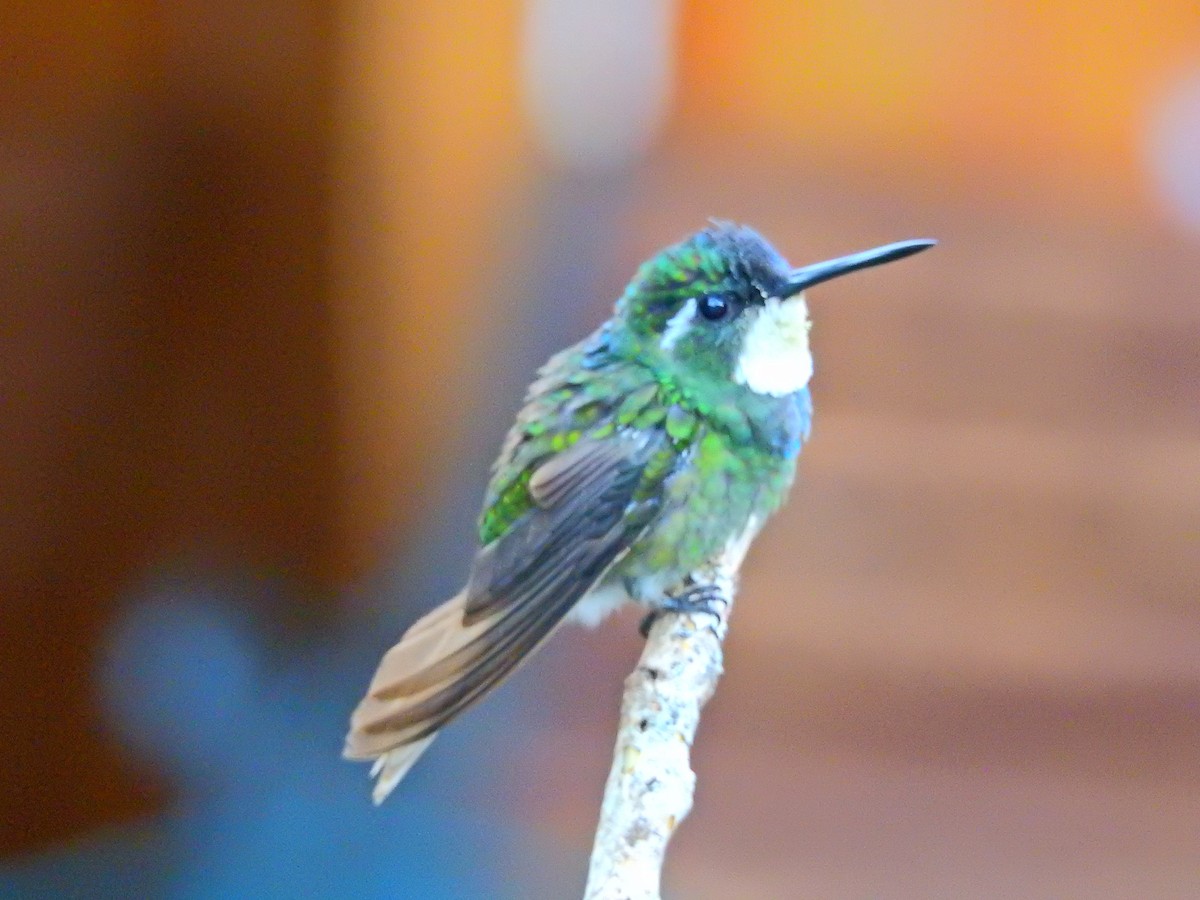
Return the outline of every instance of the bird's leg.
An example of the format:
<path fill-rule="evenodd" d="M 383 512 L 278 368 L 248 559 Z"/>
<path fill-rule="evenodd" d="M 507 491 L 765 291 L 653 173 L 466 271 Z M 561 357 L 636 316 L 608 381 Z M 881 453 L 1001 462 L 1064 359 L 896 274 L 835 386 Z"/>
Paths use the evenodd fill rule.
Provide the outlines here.
<path fill-rule="evenodd" d="M 666 612 L 673 612 L 683 614 L 706 614 L 718 619 L 722 618 L 728 605 L 728 600 L 721 587 L 715 584 L 687 582 L 682 590 L 666 595 L 643 619 L 638 629 L 643 638 L 648 637 L 649 630 L 660 615 Z M 709 627 L 715 630 L 715 624 Z"/>

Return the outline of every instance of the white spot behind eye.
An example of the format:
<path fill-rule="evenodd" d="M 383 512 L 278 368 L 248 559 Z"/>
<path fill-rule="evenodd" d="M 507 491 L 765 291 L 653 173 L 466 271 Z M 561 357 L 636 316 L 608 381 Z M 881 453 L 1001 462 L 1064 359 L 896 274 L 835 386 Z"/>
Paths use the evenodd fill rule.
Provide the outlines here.
<path fill-rule="evenodd" d="M 688 329 L 695 317 L 697 309 L 697 303 L 695 298 L 689 298 L 676 314 L 667 322 L 660 340 L 660 348 L 665 352 L 670 352 L 681 337 Z"/>

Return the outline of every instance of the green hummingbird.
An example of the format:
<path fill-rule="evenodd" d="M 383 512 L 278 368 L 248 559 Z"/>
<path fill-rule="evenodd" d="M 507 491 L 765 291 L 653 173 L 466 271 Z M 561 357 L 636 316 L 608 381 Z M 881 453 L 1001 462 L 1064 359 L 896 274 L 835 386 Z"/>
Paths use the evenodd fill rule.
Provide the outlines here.
<path fill-rule="evenodd" d="M 809 385 L 813 370 L 805 289 L 843 274 L 908 256 L 934 245 L 933 240 L 910 240 L 795 269 L 752 228 L 716 221 L 711 226 L 658 253 L 641 266 L 604 324 L 585 340 L 553 356 L 538 373 L 494 466 L 478 526 L 479 546 L 464 590 L 415 623 L 383 657 L 364 697 L 353 714 L 344 752 L 349 759 L 374 760 L 376 804 L 391 792 L 444 725 L 492 690 L 568 619 L 592 625 L 629 600 L 646 607 L 650 617 L 662 611 L 706 609 L 710 600 L 700 573 L 717 565 L 735 573 L 750 542 L 788 493 L 813 414 Z"/>

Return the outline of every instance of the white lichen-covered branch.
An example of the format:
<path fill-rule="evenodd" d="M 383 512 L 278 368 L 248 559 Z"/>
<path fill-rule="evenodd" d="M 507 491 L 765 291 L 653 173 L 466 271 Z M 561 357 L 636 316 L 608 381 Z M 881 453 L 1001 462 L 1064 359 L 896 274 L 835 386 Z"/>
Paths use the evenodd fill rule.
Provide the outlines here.
<path fill-rule="evenodd" d="M 717 616 L 704 613 L 662 613 L 651 627 L 638 667 L 627 677 L 613 764 L 606 787 L 588 875 L 585 900 L 655 900 L 660 897 L 661 874 L 668 842 L 691 809 L 696 778 L 690 766 L 690 752 L 703 706 L 712 695 L 723 669 L 723 642 L 733 598 L 733 575 L 715 574 L 708 588 Z"/>

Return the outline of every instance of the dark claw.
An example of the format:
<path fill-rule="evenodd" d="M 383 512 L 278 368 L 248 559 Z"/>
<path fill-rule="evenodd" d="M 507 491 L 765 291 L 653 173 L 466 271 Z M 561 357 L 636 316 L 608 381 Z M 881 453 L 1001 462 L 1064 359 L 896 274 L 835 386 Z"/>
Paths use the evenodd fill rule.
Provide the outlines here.
<path fill-rule="evenodd" d="M 667 612 L 674 612 L 682 614 L 694 613 L 703 613 L 711 615 L 719 619 L 724 613 L 726 602 L 721 592 L 713 586 L 704 585 L 692 588 L 677 596 L 668 595 L 650 612 L 642 620 L 639 626 L 639 632 L 644 639 L 648 637 L 650 628 L 661 614 Z"/>
<path fill-rule="evenodd" d="M 651 611 L 644 616 L 641 621 L 638 628 L 640 634 L 644 640 L 648 638 L 650 630 L 659 615 L 656 611 Z"/>

